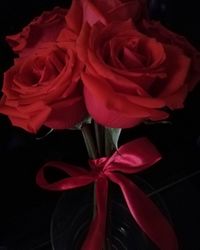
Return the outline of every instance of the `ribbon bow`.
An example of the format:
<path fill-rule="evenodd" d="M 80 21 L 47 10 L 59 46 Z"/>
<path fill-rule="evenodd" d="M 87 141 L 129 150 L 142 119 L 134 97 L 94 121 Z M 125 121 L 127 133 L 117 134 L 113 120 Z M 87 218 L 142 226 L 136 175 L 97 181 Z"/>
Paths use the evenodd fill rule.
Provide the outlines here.
<path fill-rule="evenodd" d="M 104 157 L 88 161 L 91 168 L 90 171 L 76 166 L 61 162 L 50 162 L 44 165 L 39 171 L 36 178 L 37 184 L 44 189 L 58 191 L 67 190 L 84 186 L 92 183 L 96 183 L 96 214 L 90 225 L 89 231 L 81 249 L 82 250 L 101 250 L 105 235 L 107 207 L 108 185 L 109 180 L 115 183 L 120 187 L 127 205 L 133 218 L 140 227 L 159 249 L 164 250 L 178 250 L 178 244 L 174 231 L 168 222 L 158 209 L 153 203 L 135 184 L 122 174 L 130 174 L 139 172 L 149 167 L 162 158 L 154 146 L 145 138 L 141 138 L 123 145 L 110 157 Z M 54 183 L 50 183 L 45 179 L 44 170 L 50 166 L 62 170 L 71 176 L 58 181 Z"/>

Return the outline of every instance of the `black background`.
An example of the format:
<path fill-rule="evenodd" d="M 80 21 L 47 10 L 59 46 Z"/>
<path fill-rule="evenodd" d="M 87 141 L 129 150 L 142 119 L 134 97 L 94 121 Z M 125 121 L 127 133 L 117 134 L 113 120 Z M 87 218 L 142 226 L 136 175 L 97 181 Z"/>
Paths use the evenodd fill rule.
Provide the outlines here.
<path fill-rule="evenodd" d="M 35 183 L 35 175 L 40 166 L 48 160 L 62 160 L 80 165 L 87 160 L 87 154 L 79 131 L 55 131 L 45 138 L 40 140 L 36 139 L 46 132 L 44 128 L 36 135 L 31 135 L 22 130 L 11 125 L 7 117 L 0 115 L 0 248 L 4 246 L 12 250 L 29 250 L 33 249 L 49 239 L 49 226 L 51 214 L 60 195 L 56 193 L 49 193 L 38 188 Z M 159 188 L 178 180 L 199 170 L 200 162 L 200 148 L 198 143 L 200 132 L 200 85 L 187 97 L 184 110 L 175 111 L 171 114 L 170 123 L 166 124 L 141 125 L 133 129 L 123 131 L 120 141 L 121 144 L 139 136 L 146 136 L 158 147 L 164 158 L 157 166 L 146 171 L 141 176 L 153 186 Z M 200 250 L 200 244 L 198 240 L 200 221 L 199 211 L 200 207 L 199 197 L 200 193 L 199 179 L 198 175 L 161 193 L 171 213 L 182 249 L 191 250 Z M 0 71 L 2 83 L 3 72 L 12 65 L 13 54 L 4 40 L 5 35 L 16 33 L 37 15 L 40 15 L 42 11 L 51 9 L 55 6 L 70 6 L 70 1 L 37 0 L 30 2 L 8 0 L 0 3 Z M 159 20 L 173 30 L 187 37 L 196 47 L 200 49 L 200 34 L 198 25 L 200 20 L 198 1 L 159 0 L 161 1 L 150 1 L 151 16 Z M 48 244 L 36 249 L 51 249 Z"/>

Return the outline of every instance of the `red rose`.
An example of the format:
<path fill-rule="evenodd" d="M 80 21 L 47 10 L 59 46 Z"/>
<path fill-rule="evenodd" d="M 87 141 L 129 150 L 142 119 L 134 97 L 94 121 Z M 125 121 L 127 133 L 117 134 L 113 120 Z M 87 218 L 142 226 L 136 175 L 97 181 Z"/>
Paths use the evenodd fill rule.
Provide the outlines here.
<path fill-rule="evenodd" d="M 83 23 L 87 22 L 91 25 L 99 21 L 105 24 L 114 21 L 122 21 L 127 20 L 130 18 L 135 22 L 142 18 L 147 16 L 146 0 L 92 0 L 73 0 L 72 5 L 66 17 L 66 21 L 69 28 L 77 34 L 79 34 Z"/>
<path fill-rule="evenodd" d="M 104 26 L 101 22 L 91 26 L 85 23 L 77 43 L 77 47 L 79 56 L 86 65 L 86 71 L 82 75 L 82 80 L 84 84 L 84 92 L 86 105 L 89 112 L 96 121 L 108 127 L 131 127 L 140 121 L 145 119 L 158 120 L 166 118 L 168 114 L 159 109 L 166 106 L 173 108 L 182 107 L 183 103 L 188 91 L 188 74 L 190 71 L 191 59 L 184 53 L 182 49 L 175 46 L 157 41 L 155 38 L 149 37 L 137 31 L 130 21 L 124 22 L 117 22 Z"/>
<path fill-rule="evenodd" d="M 187 40 L 186 38 L 175 33 L 169 30 L 165 27 L 159 22 L 157 21 L 143 20 L 139 27 L 141 31 L 142 32 L 150 37 L 154 37 L 155 38 L 159 41 L 166 44 L 172 45 L 181 49 L 183 53 L 191 59 L 191 62 L 190 71 L 188 75 L 187 83 L 188 87 L 188 90 L 192 90 L 200 80 L 200 52 L 195 49 Z"/>
<path fill-rule="evenodd" d="M 9 69 L 4 76 L 3 91 L 3 96 L 0 103 L 0 112 L 8 115 L 13 125 L 21 127 L 30 132 L 36 132 L 43 124 L 52 128 L 61 129 L 72 127 L 83 119 L 86 114 L 82 93 L 82 87 L 80 84 L 80 73 L 83 69 L 83 65 L 78 59 L 74 47 L 74 43 L 67 42 L 64 44 L 59 44 L 43 43 L 43 48 L 35 50 L 28 56 L 19 58 L 15 62 L 14 66 Z"/>
<path fill-rule="evenodd" d="M 26 55 L 32 51 L 32 50 L 37 48 L 41 46 L 42 43 L 47 42 L 52 42 L 56 41 L 57 38 L 60 33 L 60 32 L 65 26 L 66 25 L 65 20 L 65 16 L 68 10 L 56 7 L 52 11 L 48 11 L 44 12 L 41 16 L 34 18 L 34 20 L 29 24 L 25 27 L 23 29 L 20 33 L 13 35 L 7 36 L 6 39 L 9 44 L 12 48 L 14 52 L 18 53 L 21 57 L 21 55 Z"/>

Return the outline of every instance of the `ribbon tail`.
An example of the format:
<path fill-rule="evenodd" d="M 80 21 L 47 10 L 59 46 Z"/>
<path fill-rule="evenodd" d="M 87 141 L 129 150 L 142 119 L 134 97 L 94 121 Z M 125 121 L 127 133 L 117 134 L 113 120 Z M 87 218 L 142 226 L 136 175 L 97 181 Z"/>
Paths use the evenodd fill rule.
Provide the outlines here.
<path fill-rule="evenodd" d="M 115 183 L 120 186 L 121 189 L 129 210 L 136 222 L 140 227 L 158 248 L 162 250 L 178 250 L 178 244 L 176 236 L 174 231 L 166 219 L 159 210 L 149 198 L 131 181 L 125 177 L 120 174 L 116 173 L 109 173 L 109 178 Z"/>
<path fill-rule="evenodd" d="M 106 228 L 107 207 L 108 189 L 108 180 L 105 177 L 97 179 L 95 183 L 96 187 L 96 215 L 95 214 L 92 222 L 91 222 L 88 233 L 86 239 L 83 244 L 81 250 L 102 250 L 105 238 Z"/>

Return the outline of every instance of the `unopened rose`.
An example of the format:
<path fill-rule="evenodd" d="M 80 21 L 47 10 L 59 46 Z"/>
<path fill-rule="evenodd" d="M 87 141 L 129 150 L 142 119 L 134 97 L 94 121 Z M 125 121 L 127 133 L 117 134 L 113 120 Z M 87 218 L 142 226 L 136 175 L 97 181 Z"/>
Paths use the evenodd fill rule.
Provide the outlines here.
<path fill-rule="evenodd" d="M 82 75 L 82 79 L 84 84 L 84 92 L 86 105 L 89 112 L 96 121 L 108 127 L 131 127 L 144 119 L 159 120 L 164 119 L 169 115 L 160 108 L 167 106 L 173 109 L 182 107 L 188 92 L 188 88 L 192 58 L 180 48 L 172 44 L 159 41 L 156 37 L 143 34 L 136 29 L 131 20 L 123 22 L 116 22 L 106 25 L 99 23 L 93 25 L 85 24 L 83 28 L 77 43 L 78 54 L 81 59 L 86 65 L 85 71 Z"/>

